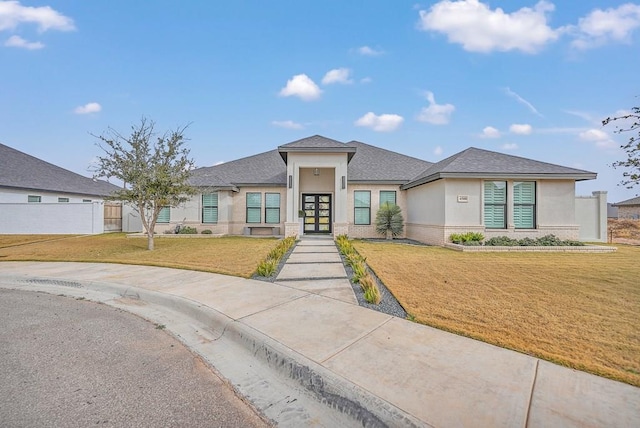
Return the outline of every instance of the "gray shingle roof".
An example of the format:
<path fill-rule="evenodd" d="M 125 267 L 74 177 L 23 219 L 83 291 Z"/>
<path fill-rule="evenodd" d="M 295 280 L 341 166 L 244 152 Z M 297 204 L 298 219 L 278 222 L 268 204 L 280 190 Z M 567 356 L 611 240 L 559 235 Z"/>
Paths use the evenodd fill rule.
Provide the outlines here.
<path fill-rule="evenodd" d="M 446 177 L 496 177 L 565 178 L 580 180 L 596 178 L 596 174 L 591 172 L 475 148 L 468 149 L 435 164 L 419 159 L 356 141 L 344 143 L 317 135 L 280 146 L 275 150 L 210 167 L 198 168 L 192 172 L 191 184 L 204 187 L 233 188 L 244 185 L 267 185 L 286 186 L 286 153 L 303 151 L 316 153 L 328 151 L 333 152 L 344 152 L 353 157 L 348 166 L 348 182 L 389 183 L 404 184 L 403 188 L 415 187 L 424 183 Z"/>
<path fill-rule="evenodd" d="M 95 180 L 67 170 L 2 144 L 0 144 L 0 187 L 39 191 L 47 191 L 92 196 L 106 196 L 121 188 L 102 180 Z"/>
<path fill-rule="evenodd" d="M 370 182 L 396 182 L 399 184 L 405 183 L 432 165 L 433 163 L 356 141 L 351 141 L 346 145 L 356 148 L 356 153 L 352 160 L 348 166 L 348 180 L 351 182 L 355 181 Z"/>
<path fill-rule="evenodd" d="M 402 187 L 406 189 L 443 178 L 448 177 L 494 177 L 565 178 L 580 180 L 595 179 L 597 174 L 592 172 L 548 163 L 511 155 L 499 153 L 472 147 L 434 164 Z"/>
<path fill-rule="evenodd" d="M 637 197 L 616 203 L 611 206 L 615 207 L 624 206 L 629 206 L 640 205 L 640 197 Z"/>
<path fill-rule="evenodd" d="M 198 168 L 193 171 L 191 176 L 190 183 L 195 186 L 228 188 L 240 185 L 271 185 L 284 186 L 286 183 L 286 166 L 277 149 L 217 165 L 209 167 Z"/>

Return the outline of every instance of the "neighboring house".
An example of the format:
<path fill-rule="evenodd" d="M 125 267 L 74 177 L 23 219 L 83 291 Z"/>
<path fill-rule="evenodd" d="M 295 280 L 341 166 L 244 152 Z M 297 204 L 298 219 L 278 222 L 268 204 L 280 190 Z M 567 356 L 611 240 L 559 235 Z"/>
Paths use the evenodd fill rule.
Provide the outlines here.
<path fill-rule="evenodd" d="M 618 218 L 623 219 L 640 219 L 640 197 L 636 197 L 620 202 L 616 203 L 611 206 L 617 207 L 618 211 Z"/>
<path fill-rule="evenodd" d="M 608 218 L 617 219 L 618 217 L 618 207 L 611 203 L 607 203 L 607 216 Z"/>
<path fill-rule="evenodd" d="M 88 178 L 49 163 L 4 145 L 0 143 L 0 219 L 0 234 L 85 234 L 102 233 L 104 229 L 104 198 L 119 187 L 104 181 Z"/>
<path fill-rule="evenodd" d="M 606 240 L 606 192 L 595 192 L 588 205 L 576 203 L 575 186 L 576 181 L 596 179 L 595 173 L 475 148 L 470 148 L 437 163 L 433 163 L 355 141 L 344 143 L 317 135 L 283 145 L 274 150 L 215 166 L 193 170 L 191 184 L 200 188 L 200 193 L 183 206 L 162 211 L 157 228 L 158 233 L 184 223 L 219 234 L 283 234 L 287 236 L 305 234 L 347 234 L 351 237 L 380 237 L 375 231 L 375 215 L 381 204 L 387 201 L 400 205 L 405 219 L 405 237 L 441 246 L 450 234 L 468 231 L 482 232 L 486 237 L 503 235 L 519 238 L 553 234 L 565 239 Z M 576 211 L 594 210 L 593 214 L 579 216 L 598 223 L 589 227 L 589 236 L 581 234 Z"/>

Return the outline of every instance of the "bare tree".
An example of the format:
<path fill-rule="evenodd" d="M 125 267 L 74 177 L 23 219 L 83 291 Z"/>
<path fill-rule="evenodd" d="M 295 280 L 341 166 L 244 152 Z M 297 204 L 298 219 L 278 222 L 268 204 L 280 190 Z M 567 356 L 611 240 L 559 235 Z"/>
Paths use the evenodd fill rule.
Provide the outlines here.
<path fill-rule="evenodd" d="M 111 128 L 103 135 L 92 135 L 101 141 L 97 144 L 106 154 L 99 157 L 94 173 L 96 177 L 114 177 L 125 183 L 125 188 L 115 192 L 109 198 L 131 204 L 139 213 L 148 238 L 148 250 L 154 250 L 154 230 L 159 214 L 164 207 L 175 207 L 187 201 L 197 190 L 188 184 L 190 172 L 194 166 L 193 160 L 189 158 L 189 150 L 184 146 L 185 142 L 184 132 L 188 125 L 159 135 L 154 132 L 155 123 L 143 117 L 138 125 L 133 125 L 131 135 L 126 137 Z"/>
<path fill-rule="evenodd" d="M 623 172 L 624 179 L 619 183 L 629 189 L 640 184 L 640 107 L 633 107 L 630 113 L 614 117 L 609 117 L 602 121 L 603 127 L 612 122 L 621 121 L 625 122 L 630 121 L 631 123 L 616 127 L 615 133 L 620 133 L 638 130 L 638 135 L 632 135 L 627 143 L 620 146 L 627 154 L 627 159 L 615 162 L 611 165 L 614 168 L 622 167 L 629 169 Z"/>

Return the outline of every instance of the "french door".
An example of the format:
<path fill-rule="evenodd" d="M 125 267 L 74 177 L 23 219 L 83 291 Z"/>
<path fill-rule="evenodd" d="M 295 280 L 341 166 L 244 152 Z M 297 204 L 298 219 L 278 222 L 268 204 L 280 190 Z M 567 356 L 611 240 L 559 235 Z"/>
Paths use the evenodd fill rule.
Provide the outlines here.
<path fill-rule="evenodd" d="M 304 218 L 304 233 L 331 233 L 331 195 L 327 194 L 303 194 Z"/>

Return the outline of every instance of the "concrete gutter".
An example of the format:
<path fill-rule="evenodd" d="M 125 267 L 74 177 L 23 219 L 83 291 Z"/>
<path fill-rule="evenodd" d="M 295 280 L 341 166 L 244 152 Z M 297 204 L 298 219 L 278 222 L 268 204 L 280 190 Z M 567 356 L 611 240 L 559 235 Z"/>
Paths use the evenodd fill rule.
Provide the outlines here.
<path fill-rule="evenodd" d="M 276 284 L 220 275 L 163 268 L 85 263 L 1 262 L 0 267 L 0 287 L 45 292 L 85 298 L 118 307 L 162 325 L 207 361 L 262 413 L 280 426 L 493 426 L 637 426 L 640 422 L 640 388 L 552 364 L 535 358 L 373 311 L 326 296 L 287 286 L 287 281 Z"/>

